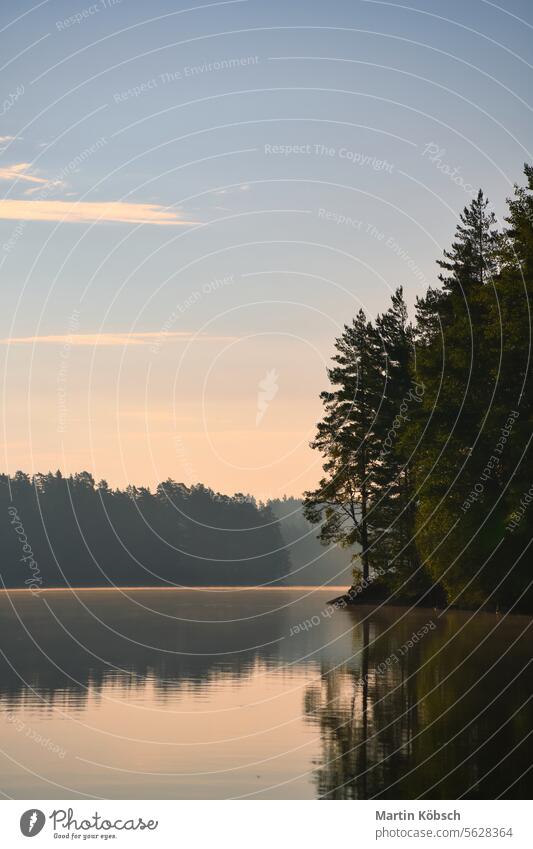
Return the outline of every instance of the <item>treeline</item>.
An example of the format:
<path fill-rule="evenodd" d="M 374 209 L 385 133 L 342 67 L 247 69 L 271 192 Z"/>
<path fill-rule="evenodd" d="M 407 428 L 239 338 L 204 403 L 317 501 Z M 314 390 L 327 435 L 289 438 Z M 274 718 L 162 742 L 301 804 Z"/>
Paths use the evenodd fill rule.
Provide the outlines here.
<path fill-rule="evenodd" d="M 231 497 L 219 494 L 199 484 L 189 487 L 168 479 L 153 492 L 145 488 L 111 489 L 104 480 L 97 483 L 87 471 L 66 477 L 59 472 L 32 476 L 19 471 L 12 477 L 0 474 L 0 542 L 2 553 L 0 576 L 2 586 L 40 588 L 71 586 L 166 586 L 253 585 L 282 582 L 289 568 L 289 560 L 277 521 L 269 507 L 241 494 Z"/>
<path fill-rule="evenodd" d="M 410 324 L 401 287 L 395 292 L 389 310 L 370 322 L 362 310 L 338 339 L 329 378 L 332 386 L 321 395 L 325 410 L 312 446 L 324 454 L 324 476 L 315 492 L 306 493 L 305 510 L 308 520 L 321 523 L 320 539 L 349 548 L 358 542 L 363 551 L 355 558 L 352 594 L 381 592 L 399 600 L 426 600 L 466 606 L 533 608 L 531 534 L 533 523 L 531 462 L 532 410 L 531 365 L 531 297 L 533 290 L 533 167 L 525 165 L 526 186 L 516 186 L 501 230 L 482 191 L 462 213 L 453 242 L 440 261 L 439 284 L 417 300 L 415 322 Z"/>

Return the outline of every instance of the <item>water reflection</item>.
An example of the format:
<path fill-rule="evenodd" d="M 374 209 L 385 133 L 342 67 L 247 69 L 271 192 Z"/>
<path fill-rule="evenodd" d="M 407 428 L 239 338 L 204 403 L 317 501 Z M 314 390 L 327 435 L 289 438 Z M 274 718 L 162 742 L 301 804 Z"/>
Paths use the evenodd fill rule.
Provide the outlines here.
<path fill-rule="evenodd" d="M 431 617 L 437 626 L 415 643 L 411 635 L 422 632 L 428 620 L 427 614 L 411 613 L 400 622 L 394 621 L 390 610 L 372 617 L 354 629 L 354 651 L 359 645 L 359 633 L 363 633 L 360 670 L 349 662 L 333 667 L 323 663 L 320 682 L 311 686 L 306 695 L 306 710 L 309 721 L 320 723 L 323 751 L 316 779 L 318 796 L 329 798 L 493 798 L 501 794 L 507 798 L 529 798 L 533 784 L 530 770 L 533 765 L 529 735 L 533 728 L 530 618 L 513 616 L 503 621 L 489 614 L 476 615 L 455 612 Z"/>
<path fill-rule="evenodd" d="M 36 598 L 25 592 L 0 595 L 0 742 L 4 793 L 19 798 L 105 797 L 114 798 L 223 798 L 241 796 L 265 798 L 385 798 L 530 797 L 533 788 L 530 734 L 533 727 L 530 618 L 419 611 L 391 608 L 377 612 L 362 608 L 325 615 L 327 593 L 293 590 L 225 592 L 151 590 L 130 592 L 47 592 Z"/>

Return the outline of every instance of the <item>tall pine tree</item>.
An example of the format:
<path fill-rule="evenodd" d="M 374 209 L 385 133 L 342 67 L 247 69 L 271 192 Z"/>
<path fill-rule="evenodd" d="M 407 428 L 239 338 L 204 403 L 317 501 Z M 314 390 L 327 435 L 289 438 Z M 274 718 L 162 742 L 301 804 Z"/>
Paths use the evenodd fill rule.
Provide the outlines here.
<path fill-rule="evenodd" d="M 417 542 L 422 561 L 430 571 L 434 581 L 442 583 L 450 600 L 457 599 L 458 603 L 479 603 L 484 598 L 480 583 L 472 580 L 472 563 L 488 556 L 491 542 L 484 548 L 480 544 L 489 538 L 478 532 L 486 489 L 467 509 L 462 509 L 470 494 L 477 486 L 491 452 L 491 442 L 486 423 L 496 385 L 487 358 L 486 327 L 494 296 L 494 281 L 498 272 L 500 240 L 488 202 L 481 191 L 461 215 L 453 244 L 440 261 L 442 290 L 429 290 L 427 297 L 418 301 L 417 307 L 415 377 L 425 388 L 423 400 L 409 429 L 405 447 L 413 451 L 416 459 L 414 479 L 419 503 L 416 522 Z"/>
<path fill-rule="evenodd" d="M 319 538 L 326 543 L 334 542 L 343 547 L 361 546 L 362 579 L 368 580 L 371 568 L 371 544 L 372 532 L 370 510 L 372 476 L 378 459 L 379 441 L 376 436 L 376 428 L 383 397 L 383 376 L 381 366 L 381 352 L 378 334 L 361 309 L 351 325 L 345 325 L 343 334 L 336 340 L 335 364 L 327 373 L 333 388 L 320 394 L 324 405 L 324 418 L 318 425 L 317 434 L 312 446 L 323 454 L 325 461 L 323 467 L 325 474 L 316 490 L 305 494 L 304 512 L 307 519 L 314 523 L 321 523 Z"/>
<path fill-rule="evenodd" d="M 403 449 L 403 434 L 423 396 L 423 386 L 412 381 L 411 366 L 413 351 L 413 329 L 409 322 L 403 291 L 400 286 L 392 296 L 390 308 L 376 319 L 376 329 L 381 341 L 384 388 L 384 399 L 375 431 L 380 443 L 379 459 L 374 468 L 371 482 L 372 502 L 371 512 L 374 534 L 372 551 L 374 565 L 387 574 L 383 578 L 390 589 L 412 597 L 428 587 L 427 577 L 420 566 L 416 549 L 415 530 L 416 497 L 412 483 L 413 456 Z"/>

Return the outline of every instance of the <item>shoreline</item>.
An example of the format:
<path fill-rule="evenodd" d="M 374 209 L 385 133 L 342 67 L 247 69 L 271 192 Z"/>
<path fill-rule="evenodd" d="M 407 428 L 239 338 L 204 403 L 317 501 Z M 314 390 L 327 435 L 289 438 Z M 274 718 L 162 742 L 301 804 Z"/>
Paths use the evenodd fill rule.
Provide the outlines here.
<path fill-rule="evenodd" d="M 440 602 L 428 601 L 419 603 L 412 599 L 394 598 L 375 593 L 371 599 L 364 592 L 351 596 L 344 586 L 329 585 L 245 586 L 220 585 L 200 586 L 125 586 L 48 587 L 36 590 L 26 587 L 0 588 L 0 598 L 15 595 L 29 594 L 33 597 L 53 594 L 124 593 L 152 592 L 179 593 L 207 593 L 232 594 L 240 592 L 277 592 L 292 591 L 312 593 L 321 593 L 341 590 L 339 595 L 327 600 L 325 604 L 340 610 L 357 610 L 357 608 L 371 609 L 377 612 L 381 609 L 400 608 L 410 608 L 413 612 L 427 610 L 440 611 L 485 613 L 498 616 L 519 615 L 532 618 L 533 611 L 520 608 L 515 609 L 501 608 L 489 603 L 480 605 L 476 607 L 464 605 L 450 605 Z"/>
<path fill-rule="evenodd" d="M 356 609 L 360 607 L 371 607 L 375 609 L 397 607 L 409 607 L 413 610 L 456 611 L 473 612 L 478 613 L 482 612 L 498 616 L 504 616 L 508 614 L 525 616 L 532 618 L 533 610 L 516 606 L 511 608 L 501 607 L 496 603 L 488 601 L 475 606 L 471 605 L 449 604 L 441 599 L 424 601 L 420 602 L 412 598 L 398 598 L 374 593 L 373 597 L 369 598 L 363 593 L 352 595 L 348 592 L 331 599 L 325 603 L 340 610 Z"/>
<path fill-rule="evenodd" d="M 103 592 L 128 591 L 168 591 L 172 592 L 191 591 L 223 591 L 227 592 L 250 591 L 282 591 L 291 590 L 300 591 L 304 590 L 323 591 L 344 591 L 344 586 L 326 585 L 296 585 L 274 586 L 213 585 L 189 586 L 159 586 L 149 585 L 143 586 L 118 585 L 114 586 L 93 586 L 41 587 L 33 590 L 29 587 L 6 587 L 0 588 L 0 593 L 6 594 L 15 593 L 29 593 L 34 596 L 42 593 L 61 592 Z"/>

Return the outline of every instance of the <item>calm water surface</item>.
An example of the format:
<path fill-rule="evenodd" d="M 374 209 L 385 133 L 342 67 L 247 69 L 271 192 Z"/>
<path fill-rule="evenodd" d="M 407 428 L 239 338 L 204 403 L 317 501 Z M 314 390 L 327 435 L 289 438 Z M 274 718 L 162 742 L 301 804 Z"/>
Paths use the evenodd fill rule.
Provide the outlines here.
<path fill-rule="evenodd" d="M 281 590 L 206 590 L 48 591 L 34 597 L 26 592 L 0 593 L 0 789 L 13 798 L 292 798 L 477 798 L 531 798 L 533 787 L 532 731 L 533 727 L 532 618 L 397 608 L 332 611 L 325 606 L 333 590 L 291 589 Z"/>

